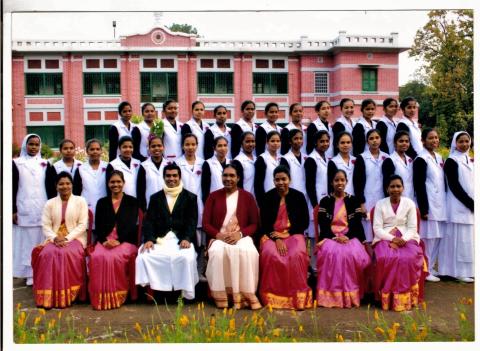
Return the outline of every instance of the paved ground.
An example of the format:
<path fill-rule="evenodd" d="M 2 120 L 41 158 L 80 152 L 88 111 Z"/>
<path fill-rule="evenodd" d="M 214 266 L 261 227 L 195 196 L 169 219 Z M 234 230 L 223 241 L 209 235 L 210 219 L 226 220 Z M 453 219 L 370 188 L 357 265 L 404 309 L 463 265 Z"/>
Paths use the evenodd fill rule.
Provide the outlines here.
<path fill-rule="evenodd" d="M 101 339 L 107 332 L 109 325 L 113 333 L 123 335 L 126 330 L 130 341 L 140 341 L 133 327 L 137 321 L 143 325 L 152 325 L 152 320 L 156 323 L 170 320 L 176 306 L 173 302 L 176 298 L 173 297 L 169 312 L 164 305 L 157 308 L 142 301 L 135 303 L 127 303 L 119 309 L 107 311 L 94 311 L 89 304 L 77 304 L 63 311 L 63 316 L 72 314 L 76 325 L 83 331 L 87 325 L 92 331 L 92 337 Z M 438 283 L 426 283 L 426 295 L 425 293 L 428 314 L 432 317 L 432 331 L 445 341 L 451 340 L 451 336 L 458 328 L 458 315 L 455 311 L 455 305 L 463 298 L 474 298 L 474 284 L 465 284 L 454 281 L 443 281 Z M 332 336 L 337 332 L 347 335 L 358 329 L 358 323 L 366 323 L 368 309 L 367 305 L 363 305 L 359 308 L 349 309 L 336 309 L 318 308 L 315 313 L 318 321 L 321 326 L 321 337 L 325 340 L 332 340 Z M 307 332 L 312 331 L 311 312 L 306 311 L 297 313 L 297 317 L 293 317 L 290 311 L 278 310 L 274 311 L 277 327 L 298 327 L 298 319 L 304 325 Z M 35 311 L 35 306 L 33 302 L 31 287 L 24 287 L 24 279 L 14 279 L 14 306 L 18 303 L 22 303 L 22 309 L 27 311 Z M 206 283 L 198 284 L 197 299 L 204 300 L 206 313 L 214 313 L 218 311 L 211 302 L 205 298 L 206 290 Z M 394 312 L 384 312 L 385 318 L 392 322 L 402 320 L 401 314 Z M 237 319 L 242 319 L 246 315 L 250 316 L 252 312 L 248 310 L 242 310 L 236 313 Z M 468 314 L 473 322 L 474 310 L 474 305 L 466 305 Z M 184 305 L 187 311 L 198 308 L 196 303 L 188 304 Z M 54 318 L 59 310 L 51 310 L 46 313 Z M 156 296 L 158 302 L 166 297 Z"/>

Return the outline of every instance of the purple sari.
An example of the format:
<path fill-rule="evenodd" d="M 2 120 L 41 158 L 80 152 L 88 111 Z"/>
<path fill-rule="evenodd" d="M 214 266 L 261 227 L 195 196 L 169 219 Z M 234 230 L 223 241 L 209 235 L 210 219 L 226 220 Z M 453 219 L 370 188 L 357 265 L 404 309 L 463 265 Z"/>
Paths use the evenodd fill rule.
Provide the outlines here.
<path fill-rule="evenodd" d="M 331 239 L 326 239 L 317 244 L 317 270 L 318 274 L 316 299 L 319 306 L 330 307 L 349 308 L 353 306 L 358 307 L 364 291 L 364 281 L 365 269 L 370 265 L 371 261 L 370 257 L 363 246 L 356 237 L 343 244 Z M 336 237 L 345 236 L 348 230 L 347 212 L 343 198 L 335 201 L 335 206 L 331 228 Z"/>
<path fill-rule="evenodd" d="M 312 291 L 307 283 L 307 272 L 309 263 L 309 259 L 306 250 L 305 240 L 303 234 L 294 234 L 285 239 L 277 239 L 284 241 L 288 251 L 286 256 L 281 256 L 278 251 L 274 241 L 264 236 L 260 248 L 260 296 L 263 305 L 269 305 L 273 308 L 294 309 L 303 309 L 312 307 Z M 285 204 L 281 204 L 279 209 L 276 221 L 274 225 L 274 230 L 280 232 L 287 231 L 290 225 Z"/>

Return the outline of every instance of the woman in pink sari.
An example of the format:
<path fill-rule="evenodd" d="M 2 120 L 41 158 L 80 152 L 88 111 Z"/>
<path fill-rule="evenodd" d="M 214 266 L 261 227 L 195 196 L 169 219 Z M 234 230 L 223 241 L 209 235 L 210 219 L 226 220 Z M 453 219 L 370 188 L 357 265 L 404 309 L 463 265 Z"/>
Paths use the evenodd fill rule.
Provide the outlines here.
<path fill-rule="evenodd" d="M 125 301 L 129 292 L 131 300 L 136 300 L 137 294 L 135 283 L 135 261 L 137 254 L 137 224 L 138 208 L 137 199 L 122 192 L 125 183 L 122 171 L 113 170 L 107 182 L 111 195 L 100 199 L 96 205 L 95 220 L 97 243 L 90 251 L 89 272 L 90 278 L 88 288 L 91 304 L 95 310 L 106 310 L 120 307 Z"/>
<path fill-rule="evenodd" d="M 309 264 L 309 259 L 307 254 L 304 233 L 309 224 L 309 217 L 307 205 L 304 195 L 299 191 L 289 187 L 290 181 L 290 174 L 288 168 L 284 166 L 277 166 L 273 172 L 275 188 L 266 193 L 261 211 L 262 233 L 266 233 L 261 240 L 260 251 L 260 296 L 263 304 L 275 308 L 294 309 L 301 310 L 312 307 L 312 291 L 307 282 L 307 272 Z"/>
<path fill-rule="evenodd" d="M 320 229 L 320 235 L 317 247 L 317 291 L 316 298 L 319 306 L 344 308 L 359 307 L 364 290 L 364 280 L 365 270 L 371 263 L 370 257 L 362 243 L 365 242 L 365 235 L 361 221 L 362 214 L 359 202 L 355 197 L 344 192 L 347 181 L 346 173 L 342 170 L 337 170 L 333 178 L 332 185 L 334 190 L 332 194 L 322 198 L 319 205 L 318 218 Z"/>
<path fill-rule="evenodd" d="M 59 196 L 47 201 L 44 207 L 42 217 L 42 224 L 43 232 L 46 237 L 45 243 L 34 248 L 32 252 L 33 284 L 33 292 L 37 307 L 50 308 L 64 308 L 70 306 L 79 295 L 81 300 L 86 299 L 86 291 L 84 285 L 86 271 L 84 247 L 86 246 L 86 230 L 88 222 L 88 206 L 86 200 L 79 196 L 72 195 L 73 180 L 71 175 L 67 172 L 60 172 L 56 179 L 56 188 Z"/>
<path fill-rule="evenodd" d="M 374 285 L 375 298 L 381 301 L 382 309 L 387 310 L 402 311 L 409 310 L 419 302 L 419 282 L 421 278 L 422 269 L 426 269 L 423 253 L 419 244 L 420 238 L 417 232 L 417 211 L 414 202 L 408 198 L 401 196 L 403 191 L 403 179 L 397 175 L 392 175 L 389 180 L 387 189 L 389 196 L 377 202 L 375 207 L 373 225 L 374 238 L 372 242 L 376 259 Z"/>

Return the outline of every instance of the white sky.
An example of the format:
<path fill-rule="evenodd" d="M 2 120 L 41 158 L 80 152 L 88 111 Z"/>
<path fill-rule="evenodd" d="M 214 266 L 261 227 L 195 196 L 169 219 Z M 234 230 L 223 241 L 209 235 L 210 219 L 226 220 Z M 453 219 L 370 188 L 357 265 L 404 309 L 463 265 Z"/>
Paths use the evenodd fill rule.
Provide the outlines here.
<path fill-rule="evenodd" d="M 346 30 L 348 34 L 357 34 L 388 35 L 392 32 L 399 32 L 399 45 L 408 47 L 412 45 L 417 30 L 428 22 L 427 10 L 395 10 L 386 8 L 384 4 L 380 6 L 374 6 L 362 3 L 363 8 L 381 9 L 383 11 L 352 11 L 354 5 L 347 5 L 350 10 L 336 11 L 313 11 L 313 6 L 302 6 L 297 0 L 295 9 L 310 9 L 310 11 L 292 12 L 171 12 L 168 10 L 236 10 L 240 9 L 261 10 L 293 9 L 293 4 L 275 1 L 273 6 L 269 0 L 243 1 L 241 7 L 223 6 L 221 1 L 200 1 L 201 5 L 194 5 L 187 6 L 181 1 L 171 4 L 160 6 L 146 0 L 140 0 L 128 2 L 117 0 L 114 6 L 108 1 L 99 5 L 89 0 L 83 1 L 82 5 L 72 6 L 68 4 L 55 5 L 56 1 L 42 1 L 39 5 L 30 0 L 6 0 L 6 9 L 48 11 L 73 10 L 97 11 L 164 10 L 161 22 L 166 25 L 174 23 L 187 23 L 196 27 L 200 35 L 208 39 L 299 39 L 302 34 L 311 38 L 326 39 L 334 39 L 340 30 Z M 12 19 L 12 39 L 113 39 L 112 21 L 117 20 L 116 36 L 148 32 L 155 24 L 153 12 L 144 13 L 112 12 L 93 12 L 81 13 L 67 12 L 57 13 L 14 13 Z M 413 78 L 414 74 L 420 63 L 413 58 L 408 58 L 408 51 L 400 55 L 399 82 L 400 86 Z M 132 2 L 139 6 L 132 7 Z"/>

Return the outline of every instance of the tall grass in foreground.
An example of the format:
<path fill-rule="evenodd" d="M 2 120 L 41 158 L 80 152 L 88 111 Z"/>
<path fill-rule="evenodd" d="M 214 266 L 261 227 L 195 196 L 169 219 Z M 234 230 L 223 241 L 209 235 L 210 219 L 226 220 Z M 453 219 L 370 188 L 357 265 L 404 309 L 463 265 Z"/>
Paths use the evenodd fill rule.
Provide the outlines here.
<path fill-rule="evenodd" d="M 454 307 L 451 330 L 451 334 L 445 335 L 434 331 L 432 327 L 432 318 L 428 313 L 426 303 L 408 313 L 398 313 L 396 321 L 390 323 L 378 309 L 368 309 L 365 322 L 359 322 L 353 331 L 338 327 L 331 333 L 322 329 L 319 317 L 321 313 L 317 308 L 304 312 L 309 317 L 307 321 L 303 318 L 304 325 L 295 311 L 290 312 L 294 327 L 285 327 L 279 326 L 272 308 L 268 306 L 259 312 L 253 312 L 242 317 L 237 315 L 235 309 L 226 309 L 210 314 L 206 312 L 203 302 L 199 303 L 193 311 L 187 312 L 180 298 L 176 307 L 173 311 L 167 306 L 167 318 L 163 317 L 158 306 L 155 307 L 157 312 L 150 325 L 142 325 L 137 322 L 128 330 L 121 332 L 113 332 L 109 326 L 102 337 L 92 335 L 92 330 L 88 327 L 82 330 L 75 326 L 73 316 L 62 317 L 62 311 L 57 312 L 56 318 L 47 318 L 44 309 L 37 309 L 35 313 L 28 314 L 17 305 L 14 323 L 14 339 L 16 343 L 119 343 L 138 342 L 155 343 L 266 342 L 360 342 L 443 341 L 474 341 L 473 317 L 468 315 L 466 306 L 474 303 L 471 298 L 462 298 Z"/>

